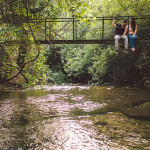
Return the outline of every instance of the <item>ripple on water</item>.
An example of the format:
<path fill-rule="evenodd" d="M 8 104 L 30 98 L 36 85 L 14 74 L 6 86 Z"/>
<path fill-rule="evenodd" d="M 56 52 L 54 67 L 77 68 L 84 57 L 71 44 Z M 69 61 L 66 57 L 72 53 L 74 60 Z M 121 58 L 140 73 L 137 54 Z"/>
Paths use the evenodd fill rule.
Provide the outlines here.
<path fill-rule="evenodd" d="M 41 111 L 42 112 L 46 113 L 46 114 L 52 111 L 58 113 L 56 114 L 60 116 L 67 115 L 71 112 L 69 111 L 71 111 L 75 109 L 80 109 L 87 112 L 94 110 L 98 108 L 106 106 L 106 104 L 104 103 L 102 104 L 86 100 L 85 100 L 83 95 L 74 96 L 70 94 L 49 94 L 45 97 L 39 98 L 35 100 L 35 99 L 32 98 L 27 100 L 29 101 L 37 105 L 37 106 Z"/>
<path fill-rule="evenodd" d="M 62 85 L 64 86 L 60 85 L 61 86 L 57 85 L 50 86 L 42 85 L 38 85 L 40 86 L 36 86 L 34 87 L 35 91 L 37 89 L 42 89 L 48 91 L 54 90 L 58 91 L 62 90 L 60 91 L 66 91 L 74 89 L 82 90 L 83 89 L 88 89 L 91 87 L 89 86 L 84 86 L 70 85 Z"/>

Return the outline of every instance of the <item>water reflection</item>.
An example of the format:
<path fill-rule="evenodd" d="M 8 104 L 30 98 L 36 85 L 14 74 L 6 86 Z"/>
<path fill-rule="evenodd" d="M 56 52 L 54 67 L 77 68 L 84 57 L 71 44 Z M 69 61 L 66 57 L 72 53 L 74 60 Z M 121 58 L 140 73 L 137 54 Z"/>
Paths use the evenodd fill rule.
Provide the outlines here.
<path fill-rule="evenodd" d="M 109 87 L 102 87 L 72 86 L 39 86 L 32 89 L 21 91 L 17 91 L 1 92 L 0 103 L 0 149 L 2 150 L 9 149 L 14 150 L 18 149 L 57 150 L 108 150 L 108 149 L 112 150 L 149 149 L 150 147 L 149 139 L 150 135 L 150 122 L 146 120 L 136 119 L 134 117 L 138 110 L 141 114 L 143 111 L 143 116 L 147 116 L 149 112 L 149 101 L 150 99 L 149 90 L 131 89 L 116 89 Z"/>
<path fill-rule="evenodd" d="M 6 101 L 1 102 L 0 113 L 1 126 L 0 127 L 1 130 L 0 135 L 1 144 L 0 145 L 1 149 L 10 149 L 27 148 L 32 143 L 34 143 L 34 139 L 31 138 L 31 133 L 37 132 L 37 129 L 33 122 L 34 122 L 37 120 L 39 120 L 39 113 L 35 106 L 35 105 L 27 103 L 26 100 L 27 96 L 25 93 L 19 92 L 15 92 L 12 94 L 11 92 L 11 98 L 9 99 L 4 100 Z"/>

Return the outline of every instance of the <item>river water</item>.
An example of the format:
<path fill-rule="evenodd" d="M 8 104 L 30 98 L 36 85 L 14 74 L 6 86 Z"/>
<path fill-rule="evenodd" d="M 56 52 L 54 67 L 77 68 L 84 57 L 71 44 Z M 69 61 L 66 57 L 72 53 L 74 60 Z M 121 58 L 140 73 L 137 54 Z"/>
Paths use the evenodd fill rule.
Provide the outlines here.
<path fill-rule="evenodd" d="M 0 150 L 150 150 L 150 89 L 117 88 L 110 87 L 96 86 L 91 87 L 89 86 L 76 86 L 70 85 L 58 86 L 55 85 L 51 86 L 38 86 L 24 90 L 0 91 Z"/>

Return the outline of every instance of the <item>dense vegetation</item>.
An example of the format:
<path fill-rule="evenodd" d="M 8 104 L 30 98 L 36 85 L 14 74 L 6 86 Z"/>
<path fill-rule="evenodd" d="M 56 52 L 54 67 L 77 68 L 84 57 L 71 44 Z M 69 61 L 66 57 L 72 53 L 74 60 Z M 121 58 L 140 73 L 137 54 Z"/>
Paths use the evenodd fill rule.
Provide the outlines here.
<path fill-rule="evenodd" d="M 73 17 L 81 20 L 82 24 L 90 29 L 94 29 L 96 25 L 91 20 L 91 18 L 109 16 L 140 16 L 150 15 L 150 0 L 136 0 L 132 1 L 110 0 L 107 1 L 103 0 L 49 0 L 0 0 L 0 43 L 0 84 L 13 83 L 24 85 L 41 84 L 45 84 L 49 82 L 58 84 L 65 83 L 105 84 L 111 84 L 121 86 L 143 86 L 150 87 L 150 43 L 138 43 L 135 52 L 126 54 L 121 49 L 117 56 L 114 52 L 114 45 L 97 45 L 88 44 L 78 45 L 42 45 L 35 43 L 35 39 L 42 34 L 42 30 L 43 24 L 40 22 L 29 23 L 29 19 L 59 18 L 61 17 L 65 18 L 69 17 Z M 102 33 L 102 31 L 96 31 L 92 30 L 90 32 L 83 30 L 77 35 L 79 39 L 89 39 L 93 38 L 98 38 Z M 150 41 L 150 36 L 146 36 L 150 34 L 150 20 L 142 20 L 138 22 L 138 27 L 144 27 L 149 29 L 143 34 L 142 30 L 137 31 L 139 36 L 145 36 Z M 105 29 L 109 28 L 109 32 L 112 31 L 111 26 L 112 19 L 105 24 Z M 19 42 L 16 44 L 9 44 L 5 41 L 11 41 L 12 39 Z M 56 28 L 59 26 L 56 22 L 51 24 L 51 28 Z M 72 37 L 72 33 L 69 33 L 68 37 Z M 38 28 L 38 32 L 33 32 Z M 114 36 L 112 33 L 110 36 Z"/>

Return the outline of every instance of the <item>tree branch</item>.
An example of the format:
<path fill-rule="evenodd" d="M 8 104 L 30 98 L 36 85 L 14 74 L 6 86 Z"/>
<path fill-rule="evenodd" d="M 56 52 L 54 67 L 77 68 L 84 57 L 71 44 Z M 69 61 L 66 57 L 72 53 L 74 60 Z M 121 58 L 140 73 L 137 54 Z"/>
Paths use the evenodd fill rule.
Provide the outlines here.
<path fill-rule="evenodd" d="M 9 82 L 11 80 L 15 78 L 20 74 L 23 76 L 26 81 L 26 83 L 28 83 L 28 79 L 24 76 L 22 72 L 24 68 L 20 69 L 19 67 L 11 65 L 12 64 L 6 64 L 8 65 L 15 68 L 19 71 L 17 74 L 10 78 L 6 80 L 5 81 L 5 82 Z"/>
<path fill-rule="evenodd" d="M 124 9 L 121 13 L 121 14 L 127 10 L 135 1 L 136 3 L 136 0 L 131 2 L 127 7 L 125 7 L 121 4 L 120 0 L 118 0 L 118 2 L 123 9 Z"/>
<path fill-rule="evenodd" d="M 35 43 L 37 42 L 35 42 L 36 40 L 32 30 L 29 20 L 29 15 L 28 8 L 29 10 L 28 6 L 29 8 L 28 0 L 27 0 L 27 4 L 26 8 L 27 14 L 27 20 L 30 31 Z M 39 57 L 40 51 L 39 47 L 38 47 L 36 43 L 36 47 L 38 51 L 38 53 L 35 58 L 27 62 L 25 62 L 25 65 L 29 63 L 33 62 Z"/>

